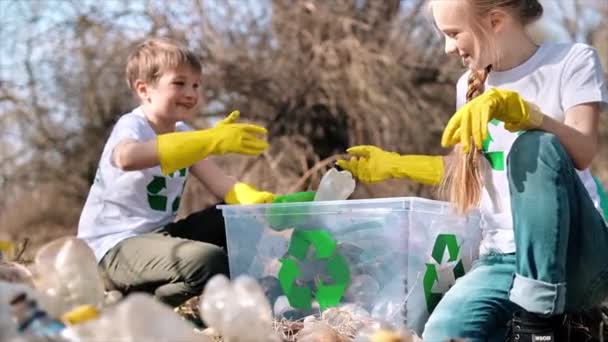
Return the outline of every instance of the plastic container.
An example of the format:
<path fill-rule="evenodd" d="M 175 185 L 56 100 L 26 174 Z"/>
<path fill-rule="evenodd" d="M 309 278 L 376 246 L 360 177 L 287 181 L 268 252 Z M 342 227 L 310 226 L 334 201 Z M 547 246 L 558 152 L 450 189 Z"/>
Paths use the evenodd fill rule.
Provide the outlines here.
<path fill-rule="evenodd" d="M 262 285 L 272 307 L 276 307 L 275 302 L 287 298 L 292 314 L 301 312 L 302 317 L 318 310 L 353 302 L 371 314 L 373 318 L 398 324 L 403 323 L 420 333 L 436 298 L 440 297 L 454 280 L 468 270 L 478 251 L 480 234 L 477 214 L 458 217 L 447 203 L 417 198 L 387 198 L 359 200 L 268 204 L 240 206 L 219 206 L 225 218 L 231 277 L 245 274 L 257 279 Z M 275 310 L 274 315 L 286 313 L 284 306 L 279 313 Z"/>

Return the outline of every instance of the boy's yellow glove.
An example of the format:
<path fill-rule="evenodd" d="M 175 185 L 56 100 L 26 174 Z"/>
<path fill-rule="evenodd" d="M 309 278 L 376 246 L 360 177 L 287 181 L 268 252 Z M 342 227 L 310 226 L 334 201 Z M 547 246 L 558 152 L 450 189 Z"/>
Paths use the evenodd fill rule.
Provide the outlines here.
<path fill-rule="evenodd" d="M 351 172 L 356 178 L 365 183 L 372 183 L 391 178 L 408 178 L 421 183 L 432 185 L 437 185 L 441 183 L 444 173 L 444 166 L 443 157 L 439 156 L 413 155 L 400 155 L 397 153 L 384 151 L 378 147 L 366 145 L 367 146 L 357 146 L 349 148 L 347 152 L 354 155 L 349 161 L 343 160 L 338 160 L 337 165 Z"/>
<path fill-rule="evenodd" d="M 209 129 L 186 132 L 178 132 L 159 135 L 157 139 L 157 149 L 161 170 L 165 174 L 169 174 L 183 168 L 188 167 L 210 155 L 217 155 L 229 153 L 236 153 L 248 155 L 258 155 L 267 149 L 268 143 L 259 136 L 267 133 L 266 129 L 258 125 L 235 123 L 239 116 L 239 111 L 233 111 L 229 116 L 214 127 Z"/>
<path fill-rule="evenodd" d="M 252 186 L 241 182 L 237 182 L 229 192 L 225 195 L 224 201 L 228 204 L 254 204 L 269 203 L 273 201 L 276 196 L 270 192 L 260 191 L 256 189 Z"/>
<path fill-rule="evenodd" d="M 482 149 L 482 142 L 486 139 L 488 130 L 487 125 L 493 118 L 505 123 L 505 128 L 512 132 L 537 128 L 542 124 L 544 116 L 535 106 L 523 100 L 518 93 L 507 90 L 492 88 L 463 106 L 452 116 L 443 132 L 442 141 L 442 146 L 447 147 L 460 143 L 464 153 L 469 151 L 471 136 L 477 149 Z"/>

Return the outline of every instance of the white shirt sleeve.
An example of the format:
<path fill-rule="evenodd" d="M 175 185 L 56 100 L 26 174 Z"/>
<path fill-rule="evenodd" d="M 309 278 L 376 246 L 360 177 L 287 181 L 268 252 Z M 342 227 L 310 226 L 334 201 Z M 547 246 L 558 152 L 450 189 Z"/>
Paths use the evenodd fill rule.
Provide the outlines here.
<path fill-rule="evenodd" d="M 129 114 L 122 117 L 115 125 L 108 139 L 107 145 L 106 147 L 110 153 L 108 154 L 110 166 L 116 167 L 113 156 L 115 146 L 125 140 L 146 141 L 144 130 L 145 130 L 150 128 L 136 116 L 132 114 Z"/>
<path fill-rule="evenodd" d="M 564 69 L 561 82 L 561 105 L 564 112 L 574 106 L 585 103 L 596 102 L 608 103 L 608 90 L 603 69 L 596 50 L 593 48 L 584 44 L 574 44 L 573 51 L 570 55 L 568 63 Z"/>

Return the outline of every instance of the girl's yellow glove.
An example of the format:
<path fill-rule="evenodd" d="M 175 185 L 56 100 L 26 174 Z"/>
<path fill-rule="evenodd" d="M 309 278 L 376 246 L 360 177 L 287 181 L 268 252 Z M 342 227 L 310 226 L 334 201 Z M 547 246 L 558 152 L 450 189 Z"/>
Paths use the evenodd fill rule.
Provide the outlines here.
<path fill-rule="evenodd" d="M 254 204 L 269 203 L 273 201 L 276 196 L 270 192 L 260 191 L 256 189 L 252 186 L 241 182 L 237 182 L 229 192 L 225 195 L 224 201 L 228 204 Z"/>
<path fill-rule="evenodd" d="M 506 129 L 512 132 L 537 128 L 542 124 L 544 116 L 536 107 L 522 99 L 518 93 L 512 91 L 492 88 L 464 105 L 452 116 L 443 132 L 442 141 L 442 147 L 448 147 L 460 143 L 464 153 L 469 152 L 471 136 L 477 149 L 481 149 L 483 142 L 486 138 L 488 133 L 487 123 L 493 119 L 503 121 Z"/>
<path fill-rule="evenodd" d="M 161 169 L 164 174 L 169 174 L 178 170 L 192 165 L 210 155 L 219 155 L 229 153 L 236 153 L 248 155 L 259 155 L 268 148 L 268 143 L 259 136 L 266 134 L 267 130 L 261 126 L 250 124 L 235 123 L 239 117 L 239 111 L 233 111 L 229 116 L 214 127 L 209 129 L 186 132 L 178 132 L 159 135 L 157 139 L 157 150 Z"/>
<path fill-rule="evenodd" d="M 347 152 L 353 155 L 348 161 L 344 160 L 338 160 L 337 165 L 346 170 L 350 171 L 356 178 L 365 183 L 372 183 L 391 178 L 408 178 L 424 184 L 437 185 L 441 183 L 444 173 L 444 166 L 443 157 L 439 156 L 415 155 L 402 155 L 392 152 L 387 152 L 375 146 L 364 145 L 349 148 Z"/>

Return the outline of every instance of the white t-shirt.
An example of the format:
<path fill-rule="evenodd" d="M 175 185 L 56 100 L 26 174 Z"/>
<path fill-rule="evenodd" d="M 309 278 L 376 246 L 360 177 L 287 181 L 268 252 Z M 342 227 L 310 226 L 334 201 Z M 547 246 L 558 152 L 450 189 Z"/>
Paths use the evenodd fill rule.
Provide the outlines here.
<path fill-rule="evenodd" d="M 78 229 L 78 237 L 84 240 L 93 250 L 99 262 L 107 251 L 124 239 L 157 230 L 174 220 L 180 201 L 187 175 L 187 169 L 179 170 L 168 176 L 162 174 L 159 166 L 135 171 L 123 171 L 113 164 L 112 158 L 113 150 L 118 143 L 126 139 L 145 141 L 153 139 L 157 136 L 145 117 L 140 107 L 122 116 L 115 125 L 104 147 L 94 181 L 81 214 Z M 186 131 L 192 129 L 182 122 L 177 122 L 175 131 Z"/>
<path fill-rule="evenodd" d="M 522 64 L 510 70 L 501 72 L 493 71 L 489 74 L 485 85 L 486 89 L 493 87 L 517 91 L 526 101 L 536 104 L 544 113 L 563 123 L 565 119 L 565 112 L 575 105 L 591 102 L 601 102 L 608 103 L 608 91 L 603 72 L 596 50 L 584 44 L 567 44 L 545 43 L 538 48 L 534 55 Z M 481 203 L 483 237 L 480 250 L 481 255 L 491 252 L 504 253 L 515 253 L 515 246 L 509 187 L 506 168 L 508 152 L 520 132 L 512 133 L 506 130 L 502 122 L 494 120 L 488 124 L 489 138 L 483 143 L 484 157 L 482 161 L 482 173 L 484 184 Z M 597 185 L 588 169 L 578 172 L 596 207 L 601 211 Z M 468 72 L 459 79 L 457 86 L 457 109 L 465 104 Z"/>

